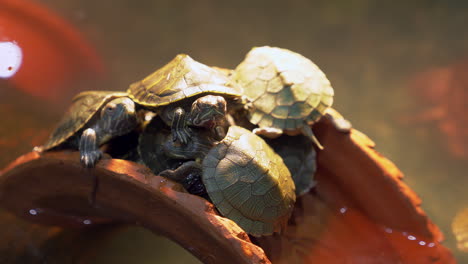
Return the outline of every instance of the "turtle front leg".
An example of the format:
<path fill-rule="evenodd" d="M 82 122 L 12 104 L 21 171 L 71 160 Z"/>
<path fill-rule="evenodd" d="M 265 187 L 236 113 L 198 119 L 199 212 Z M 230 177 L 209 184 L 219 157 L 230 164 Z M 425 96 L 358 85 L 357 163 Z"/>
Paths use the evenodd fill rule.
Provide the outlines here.
<path fill-rule="evenodd" d="M 93 128 L 89 128 L 82 132 L 79 144 L 80 158 L 81 162 L 85 167 L 90 168 L 94 167 L 98 160 L 102 157 L 102 153 L 98 146 L 98 141 L 96 132 Z"/>
<path fill-rule="evenodd" d="M 187 116 L 183 108 L 179 107 L 174 110 L 174 112 L 171 125 L 171 129 L 172 137 L 173 141 L 178 141 L 182 143 L 183 144 L 187 144 L 191 137 L 191 129 L 188 127 L 187 122 Z"/>

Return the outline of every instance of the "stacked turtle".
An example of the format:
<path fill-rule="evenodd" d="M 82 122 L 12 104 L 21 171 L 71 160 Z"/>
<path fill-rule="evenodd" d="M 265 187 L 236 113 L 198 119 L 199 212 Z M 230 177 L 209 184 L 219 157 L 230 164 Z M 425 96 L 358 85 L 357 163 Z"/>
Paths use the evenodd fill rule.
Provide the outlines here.
<path fill-rule="evenodd" d="M 155 173 L 179 182 L 191 193 L 203 196 L 210 200 L 222 215 L 234 221 L 248 233 L 255 236 L 269 235 L 282 230 L 291 214 L 297 196 L 307 192 L 313 187 L 313 175 L 315 171 L 315 147 L 322 148 L 309 126 L 326 114 L 332 115 L 341 131 L 349 131 L 350 125 L 342 117 L 329 110 L 333 100 L 333 90 L 325 76 L 315 64 L 299 54 L 279 48 L 262 47 L 252 49 L 241 64 L 233 71 L 228 73 L 202 64 L 183 54 L 177 56 L 169 63 L 140 81 L 131 84 L 127 92 L 85 92 L 78 95 L 68 113 L 42 149 L 47 150 L 63 147 L 79 148 L 84 167 L 93 167 L 102 154 L 98 147 L 111 139 L 136 130 L 138 144 L 127 157 L 146 165 Z M 298 139 L 298 131 L 310 139 L 310 144 L 298 144 L 294 149 L 287 142 Z"/>

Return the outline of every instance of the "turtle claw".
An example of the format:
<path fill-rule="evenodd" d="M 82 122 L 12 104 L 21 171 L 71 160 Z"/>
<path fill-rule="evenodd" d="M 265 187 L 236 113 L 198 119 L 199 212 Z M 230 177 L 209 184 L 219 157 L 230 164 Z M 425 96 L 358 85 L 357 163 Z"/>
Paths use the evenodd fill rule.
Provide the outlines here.
<path fill-rule="evenodd" d="M 42 153 L 44 151 L 44 147 L 42 146 L 35 146 L 32 151 L 35 152 Z"/>
<path fill-rule="evenodd" d="M 91 168 L 95 167 L 95 165 L 99 160 L 102 156 L 102 152 L 99 150 L 95 151 L 89 151 L 81 153 L 81 157 L 80 159 L 83 166 L 87 168 Z"/>
<path fill-rule="evenodd" d="M 80 155 L 80 160 L 83 166 L 89 168 L 94 167 L 98 160 L 102 157 L 102 153 L 99 149 L 97 145 L 97 138 L 96 131 L 91 128 L 87 128 L 82 134 L 79 145 Z"/>
<path fill-rule="evenodd" d="M 191 139 L 192 135 L 193 132 L 191 128 L 187 127 L 183 129 L 173 129 L 172 132 L 172 138 L 175 143 L 177 141 L 184 145 L 186 145 L 189 141 Z"/>
<path fill-rule="evenodd" d="M 332 108 L 328 108 L 325 115 L 331 121 L 337 130 L 344 133 L 348 133 L 351 131 L 352 125 L 350 121 L 346 119 L 336 110 Z"/>

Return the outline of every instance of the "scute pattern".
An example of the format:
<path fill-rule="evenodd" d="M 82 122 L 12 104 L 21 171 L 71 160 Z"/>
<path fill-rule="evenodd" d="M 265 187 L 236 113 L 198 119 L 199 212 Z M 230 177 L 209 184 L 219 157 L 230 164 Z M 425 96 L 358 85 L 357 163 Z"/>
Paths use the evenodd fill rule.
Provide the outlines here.
<path fill-rule="evenodd" d="M 43 150 L 48 150 L 58 146 L 66 141 L 86 125 L 96 114 L 100 108 L 108 102 L 116 98 L 128 96 L 127 93 L 122 92 L 102 91 L 86 91 L 81 93 L 80 93 L 73 98 L 72 103 L 70 107 L 51 135 L 47 142 L 43 146 Z"/>
<path fill-rule="evenodd" d="M 226 136 L 218 145 L 211 149 L 207 156 L 203 161 L 203 180 L 209 196 L 222 215 L 234 221 L 247 232 L 255 236 L 269 235 L 275 232 L 279 232 L 286 223 L 291 213 L 295 200 L 295 188 L 290 174 L 281 157 L 274 152 L 263 139 L 243 128 L 235 126 L 231 126 Z"/>
<path fill-rule="evenodd" d="M 140 81 L 131 84 L 127 92 L 134 101 L 139 104 L 147 107 L 154 108 L 170 104 L 174 102 L 182 100 L 186 98 L 207 93 L 225 95 L 235 97 L 241 96 L 242 92 L 241 88 L 231 83 L 228 77 L 220 71 L 198 62 L 194 60 L 189 56 L 185 54 L 179 54 L 170 62 Z"/>
<path fill-rule="evenodd" d="M 272 127 L 280 129 L 293 130 L 303 127 L 306 123 L 311 124 L 317 121 L 333 103 L 333 88 L 323 72 L 310 60 L 297 53 L 284 49 L 268 47 L 259 47 L 251 50 L 247 55 L 244 61 L 234 70 L 233 79 L 244 88 L 244 94 L 249 100 L 253 107 L 249 114 L 250 122 L 261 127 Z"/>

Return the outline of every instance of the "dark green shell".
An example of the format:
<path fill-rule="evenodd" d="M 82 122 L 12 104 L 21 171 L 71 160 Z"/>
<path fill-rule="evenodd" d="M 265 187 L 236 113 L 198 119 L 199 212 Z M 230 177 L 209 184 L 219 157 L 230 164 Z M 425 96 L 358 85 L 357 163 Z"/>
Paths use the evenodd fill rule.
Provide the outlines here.
<path fill-rule="evenodd" d="M 43 146 L 43 150 L 47 150 L 55 147 L 63 143 L 73 136 L 85 126 L 99 111 L 106 103 L 116 98 L 128 96 L 128 94 L 124 92 L 106 91 L 85 91 L 75 96 L 72 101 L 72 104 L 48 140 Z"/>
<path fill-rule="evenodd" d="M 289 171 L 283 162 L 282 158 L 274 152 L 262 138 L 241 127 L 231 126 L 225 138 L 209 152 L 203 161 L 203 174 L 202 179 L 210 198 L 222 215 L 234 221 L 249 234 L 256 236 L 269 235 L 275 232 L 279 232 L 286 224 L 292 212 L 296 196 L 294 184 Z"/>
<path fill-rule="evenodd" d="M 296 196 L 300 196 L 310 191 L 310 190 L 315 184 L 314 177 L 317 168 L 316 161 L 316 152 L 313 146 L 313 142 L 309 140 L 306 136 L 301 135 L 293 136 L 282 135 L 281 137 L 273 139 L 266 139 L 267 143 L 273 148 L 276 153 L 282 157 L 285 164 L 291 173 L 296 189 Z"/>
<path fill-rule="evenodd" d="M 241 89 L 235 84 L 231 84 L 229 79 L 225 74 L 220 71 L 198 62 L 187 55 L 183 54 L 179 54 L 170 62 L 158 70 L 154 72 L 142 80 L 130 85 L 128 92 L 131 98 L 137 103 L 147 107 L 154 108 L 166 105 L 191 97 L 204 94 L 216 94 L 235 97 L 239 97 L 242 93 Z"/>
<path fill-rule="evenodd" d="M 216 141 L 210 136 L 211 131 L 204 129 L 192 128 L 192 140 L 185 145 L 173 141 L 170 129 L 165 127 L 164 122 L 157 117 L 155 117 L 150 123 L 146 125 L 138 140 L 138 153 L 142 163 L 151 169 L 153 173 L 158 174 L 164 170 L 169 169 L 175 169 L 187 160 L 194 160 L 204 158 L 208 152 L 214 145 Z"/>
<path fill-rule="evenodd" d="M 312 124 L 322 117 L 327 109 L 332 105 L 334 92 L 329 81 L 321 70 L 310 60 L 297 53 L 284 49 L 269 47 L 259 47 L 253 49 L 247 54 L 245 60 L 234 70 L 233 79 L 243 87 L 245 95 L 251 103 L 249 114 L 250 122 L 261 127 L 271 127 L 286 130 L 297 130 L 307 124 Z"/>

